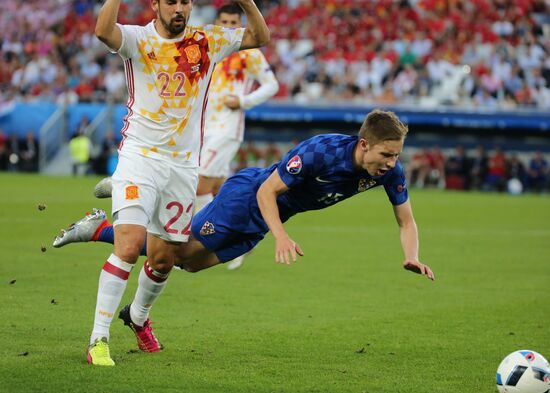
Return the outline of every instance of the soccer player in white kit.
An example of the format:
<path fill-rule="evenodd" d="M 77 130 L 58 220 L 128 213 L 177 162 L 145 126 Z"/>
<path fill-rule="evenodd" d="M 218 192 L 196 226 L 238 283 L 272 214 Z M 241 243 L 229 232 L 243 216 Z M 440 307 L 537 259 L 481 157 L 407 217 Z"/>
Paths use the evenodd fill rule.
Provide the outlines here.
<path fill-rule="evenodd" d="M 152 0 L 152 7 L 158 17 L 145 26 L 123 25 L 116 23 L 121 0 L 106 0 L 99 13 L 95 31 L 98 38 L 123 58 L 129 95 L 128 110 L 122 131 L 123 138 L 119 148 L 119 163 L 113 177 L 113 197 L 112 206 L 115 236 L 114 251 L 104 265 L 100 275 L 94 324 L 87 353 L 88 361 L 92 365 L 114 366 L 108 347 L 110 325 L 126 288 L 127 279 L 147 238 L 148 258 L 139 274 L 138 287 L 132 303 L 121 310 L 118 316 L 134 331 L 141 351 L 158 352 L 161 346 L 153 333 L 148 316 L 151 306 L 164 288 L 178 252 L 187 246 L 196 191 L 201 148 L 204 131 L 204 115 L 212 73 L 216 65 L 229 55 L 241 49 L 250 49 L 266 44 L 270 35 L 264 19 L 252 0 L 235 1 L 244 11 L 248 20 L 247 29 L 228 29 L 212 25 L 193 27 L 186 25 L 193 6 L 192 0 Z"/>
<path fill-rule="evenodd" d="M 244 111 L 265 102 L 276 94 L 279 88 L 278 82 L 265 57 L 258 48 L 233 53 L 217 65 L 213 73 L 205 116 L 204 139 L 202 150 L 196 201 L 194 208 L 195 213 L 211 201 L 229 175 L 231 162 L 241 145 L 244 137 L 245 119 Z M 226 4 L 219 9 L 217 14 L 216 25 L 229 28 L 242 28 L 241 8 L 233 4 Z M 110 179 L 106 178 L 99 183 L 100 197 L 111 197 Z M 245 256 L 241 256 L 226 265 L 231 270 L 241 267 Z"/>
<path fill-rule="evenodd" d="M 230 163 L 237 152 L 243 140 L 245 125 L 245 111 L 266 101 L 277 93 L 279 85 L 265 57 L 259 49 L 251 49 L 232 54 L 223 60 L 214 70 L 206 113 L 205 131 L 195 208 L 196 212 L 212 200 L 230 173 Z M 227 4 L 219 9 L 215 25 L 231 28 L 242 28 L 241 10 L 237 5 Z M 244 256 L 242 256 L 227 264 L 228 269 L 235 269 L 242 264 Z"/>
<path fill-rule="evenodd" d="M 230 173 L 230 163 L 237 152 L 243 140 L 245 124 L 245 111 L 266 101 L 277 93 L 279 85 L 265 57 L 259 49 L 252 49 L 231 54 L 220 63 L 214 71 L 209 96 L 209 101 L 206 112 L 205 137 L 202 154 L 203 158 L 199 172 L 199 183 L 197 195 L 197 209 L 208 203 L 217 192 Z M 228 4 L 219 9 L 215 24 L 220 26 L 237 28 L 242 27 L 241 8 Z M 202 197 L 208 197 L 203 204 Z M 260 85 L 254 90 L 255 84 Z"/>

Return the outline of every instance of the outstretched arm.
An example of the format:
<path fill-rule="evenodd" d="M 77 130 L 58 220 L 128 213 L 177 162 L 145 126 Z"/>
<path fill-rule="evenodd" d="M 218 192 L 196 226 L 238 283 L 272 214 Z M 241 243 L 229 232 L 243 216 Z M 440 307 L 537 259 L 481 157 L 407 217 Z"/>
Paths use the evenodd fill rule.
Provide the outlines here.
<path fill-rule="evenodd" d="M 240 50 L 255 48 L 266 45 L 270 40 L 270 32 L 262 15 L 253 0 L 236 0 L 236 2 L 242 8 L 246 15 L 248 23 L 242 40 Z"/>
<path fill-rule="evenodd" d="M 231 109 L 235 110 L 240 109 L 249 109 L 258 105 L 266 101 L 275 95 L 279 89 L 278 81 L 274 77 L 267 80 L 264 79 L 259 87 L 250 94 L 240 97 L 236 95 L 230 94 L 225 97 L 225 105 Z"/>
<path fill-rule="evenodd" d="M 400 228 L 400 240 L 405 257 L 404 268 L 419 274 L 426 275 L 429 279 L 434 280 L 435 278 L 433 273 L 429 266 L 422 264 L 419 260 L 419 246 L 417 226 L 413 216 L 411 205 L 409 199 L 406 202 L 400 205 L 394 206 L 394 213 L 398 224 Z"/>
<path fill-rule="evenodd" d="M 303 253 L 298 244 L 293 241 L 286 232 L 279 216 L 279 211 L 276 200 L 277 196 L 287 191 L 288 187 L 281 179 L 276 169 L 260 187 L 257 193 L 257 199 L 262 216 L 271 231 L 276 243 L 275 258 L 276 262 L 290 264 L 291 260 L 295 262 L 298 255 L 303 256 Z"/>
<path fill-rule="evenodd" d="M 122 34 L 119 27 L 116 24 L 121 0 L 106 0 L 100 10 L 96 24 L 95 31 L 96 36 L 110 48 L 118 52 L 122 44 Z"/>
<path fill-rule="evenodd" d="M 240 96 L 230 94 L 225 97 L 225 105 L 231 109 L 235 110 L 239 109 L 243 109 L 247 110 L 263 103 L 275 95 L 279 89 L 279 84 L 264 55 L 258 50 L 254 51 L 249 51 L 246 61 L 248 71 L 254 80 L 261 85 L 251 93 Z"/>

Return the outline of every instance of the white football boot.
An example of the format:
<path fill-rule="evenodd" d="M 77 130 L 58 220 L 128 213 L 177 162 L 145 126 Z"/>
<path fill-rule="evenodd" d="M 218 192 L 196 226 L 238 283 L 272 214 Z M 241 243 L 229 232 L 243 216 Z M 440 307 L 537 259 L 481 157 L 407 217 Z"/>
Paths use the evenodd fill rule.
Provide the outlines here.
<path fill-rule="evenodd" d="M 66 229 L 62 229 L 60 235 L 56 236 L 53 242 L 53 247 L 58 248 L 71 243 L 80 242 L 86 242 L 91 241 L 93 236 L 101 224 L 106 221 L 106 214 L 104 210 L 94 208 L 91 214 L 87 214 L 85 217 L 71 225 Z"/>

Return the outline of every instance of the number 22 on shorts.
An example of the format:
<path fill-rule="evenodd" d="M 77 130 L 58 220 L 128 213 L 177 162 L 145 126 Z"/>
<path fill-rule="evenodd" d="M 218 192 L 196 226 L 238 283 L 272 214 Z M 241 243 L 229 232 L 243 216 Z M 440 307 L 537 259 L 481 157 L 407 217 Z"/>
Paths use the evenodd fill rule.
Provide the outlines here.
<path fill-rule="evenodd" d="M 170 227 L 181 217 L 185 209 L 186 214 L 190 212 L 193 206 L 193 203 L 191 203 L 185 208 L 181 203 L 176 201 L 172 201 L 167 204 L 166 207 L 167 210 L 173 210 L 175 207 L 175 213 L 173 217 L 167 222 L 164 228 L 167 233 L 173 234 L 177 234 L 178 230 Z M 186 224 L 186 225 L 180 233 L 184 235 L 189 235 L 190 233 L 191 220 Z"/>

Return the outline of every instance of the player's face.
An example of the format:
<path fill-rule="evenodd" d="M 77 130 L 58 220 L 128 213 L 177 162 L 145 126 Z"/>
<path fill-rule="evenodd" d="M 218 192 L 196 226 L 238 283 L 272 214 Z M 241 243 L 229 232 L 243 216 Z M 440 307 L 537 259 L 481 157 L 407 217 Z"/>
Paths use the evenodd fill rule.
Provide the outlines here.
<path fill-rule="evenodd" d="M 157 17 L 158 17 L 156 26 L 160 34 L 165 33 L 166 38 L 172 38 L 180 35 L 185 30 L 193 5 L 192 0 L 153 0 L 152 6 L 157 13 Z"/>
<path fill-rule="evenodd" d="M 229 28 L 238 28 L 242 27 L 242 22 L 241 18 L 239 14 L 231 14 L 222 12 L 216 20 L 215 23 L 217 25 Z"/>
<path fill-rule="evenodd" d="M 374 145 L 370 145 L 365 139 L 360 139 L 358 143 L 358 151 L 357 156 L 358 164 L 372 176 L 381 176 L 390 170 L 395 167 L 398 158 L 402 151 L 404 143 L 404 140 L 391 140 L 380 142 Z"/>

